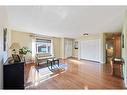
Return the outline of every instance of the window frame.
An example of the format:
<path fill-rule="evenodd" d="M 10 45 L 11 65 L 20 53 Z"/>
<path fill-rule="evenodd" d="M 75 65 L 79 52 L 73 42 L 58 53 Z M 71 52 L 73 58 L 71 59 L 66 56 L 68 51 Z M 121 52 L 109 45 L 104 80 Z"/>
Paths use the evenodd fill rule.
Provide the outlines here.
<path fill-rule="evenodd" d="M 43 55 L 47 54 L 52 55 L 52 39 L 46 39 L 40 38 L 36 38 L 36 54 L 45 54 Z M 50 51 L 46 50 L 49 51 L 45 53 L 41 52 L 38 51 L 38 45 L 37 45 L 40 39 L 40 43 L 42 39 L 42 44 L 44 44 L 45 42 L 46 46 L 47 50 L 48 49 L 48 46 L 50 46 L 50 50 L 48 50 Z M 47 45 L 49 42 L 50 44 L 51 45 Z M 46 41 L 48 42 L 46 43 L 45 41 Z"/>

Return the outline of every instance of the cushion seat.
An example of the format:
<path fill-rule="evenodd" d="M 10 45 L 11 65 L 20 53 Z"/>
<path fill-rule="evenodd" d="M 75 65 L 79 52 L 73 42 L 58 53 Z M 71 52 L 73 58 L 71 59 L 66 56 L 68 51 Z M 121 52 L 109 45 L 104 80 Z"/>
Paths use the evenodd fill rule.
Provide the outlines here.
<path fill-rule="evenodd" d="M 53 58 L 53 56 L 49 54 L 36 54 L 36 63 L 39 67 L 39 64 L 43 64 L 47 62 L 47 59 Z"/>

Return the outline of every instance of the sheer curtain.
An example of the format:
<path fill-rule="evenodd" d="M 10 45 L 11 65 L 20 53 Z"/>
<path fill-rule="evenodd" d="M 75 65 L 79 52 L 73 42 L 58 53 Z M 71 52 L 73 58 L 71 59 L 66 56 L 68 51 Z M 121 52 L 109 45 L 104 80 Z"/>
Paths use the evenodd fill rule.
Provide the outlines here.
<path fill-rule="evenodd" d="M 52 54 L 55 56 L 53 57 L 60 58 L 61 56 L 61 50 L 62 46 L 61 42 L 61 38 L 59 38 L 53 37 L 52 40 L 52 51 L 53 49 Z"/>
<path fill-rule="evenodd" d="M 65 58 L 72 57 L 72 53 L 73 45 L 73 40 L 71 39 L 65 39 L 64 44 L 64 56 Z"/>
<path fill-rule="evenodd" d="M 35 60 L 36 50 L 36 38 L 34 37 L 32 37 L 32 59 Z"/>

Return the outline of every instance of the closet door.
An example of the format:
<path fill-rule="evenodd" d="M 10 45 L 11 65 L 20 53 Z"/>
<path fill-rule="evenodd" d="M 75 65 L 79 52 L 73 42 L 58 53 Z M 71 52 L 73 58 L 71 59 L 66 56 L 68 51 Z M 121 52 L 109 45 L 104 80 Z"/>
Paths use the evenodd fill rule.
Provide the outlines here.
<path fill-rule="evenodd" d="M 100 48 L 100 43 L 99 39 L 96 39 L 92 40 L 85 40 L 81 41 L 80 54 L 81 52 L 81 59 L 91 60 L 94 61 L 98 61 L 99 62 L 100 61 L 100 57 L 99 54 L 100 56 L 99 48 L 100 50 L 99 46 Z"/>
<path fill-rule="evenodd" d="M 65 39 L 64 46 L 65 46 L 64 50 L 65 48 L 64 56 L 65 54 L 65 58 L 72 57 L 72 40 L 68 39 Z"/>

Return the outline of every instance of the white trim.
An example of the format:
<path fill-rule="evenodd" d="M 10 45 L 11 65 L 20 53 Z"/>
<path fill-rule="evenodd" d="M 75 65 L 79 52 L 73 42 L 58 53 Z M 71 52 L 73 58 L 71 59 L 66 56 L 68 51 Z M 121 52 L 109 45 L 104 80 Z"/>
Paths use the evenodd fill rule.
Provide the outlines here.
<path fill-rule="evenodd" d="M 53 39 L 51 39 L 51 55 L 54 56 L 54 48 Z"/>

